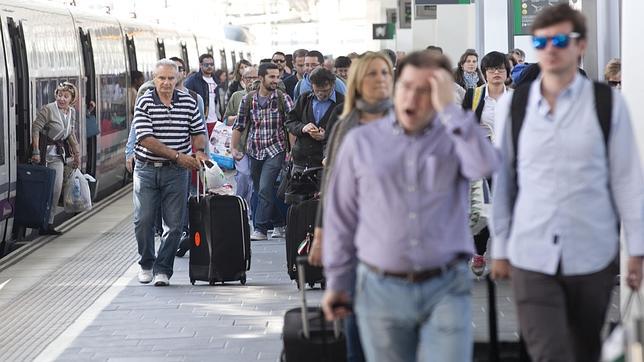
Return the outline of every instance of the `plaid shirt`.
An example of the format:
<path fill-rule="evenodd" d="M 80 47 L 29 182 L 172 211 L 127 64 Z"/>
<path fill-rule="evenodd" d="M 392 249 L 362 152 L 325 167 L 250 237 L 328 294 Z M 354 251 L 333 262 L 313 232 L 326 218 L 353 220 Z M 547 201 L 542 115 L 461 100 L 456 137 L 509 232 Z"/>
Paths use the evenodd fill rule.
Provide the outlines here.
<path fill-rule="evenodd" d="M 243 98 L 239 106 L 238 116 L 232 128 L 241 131 L 249 127 L 248 133 L 247 150 L 248 155 L 258 160 L 262 160 L 273 157 L 281 152 L 287 151 L 287 135 L 284 126 L 286 119 L 286 114 L 280 113 L 279 98 L 276 91 L 273 91 L 269 97 L 267 108 L 261 108 L 258 101 L 258 91 L 253 94 L 250 115 L 250 119 L 247 119 L 246 104 L 246 97 Z M 285 93 L 283 93 L 284 103 L 284 112 L 287 113 L 294 109 L 294 104 L 290 97 Z"/>

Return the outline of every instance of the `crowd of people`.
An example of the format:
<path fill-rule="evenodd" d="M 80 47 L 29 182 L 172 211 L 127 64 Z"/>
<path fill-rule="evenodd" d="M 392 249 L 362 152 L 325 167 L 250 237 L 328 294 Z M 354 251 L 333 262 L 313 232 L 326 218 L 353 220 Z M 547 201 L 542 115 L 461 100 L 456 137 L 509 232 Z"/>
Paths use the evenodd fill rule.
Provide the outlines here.
<path fill-rule="evenodd" d="M 628 269 L 622 273 L 629 287 L 637 291 L 642 280 L 644 183 L 627 107 L 619 92 L 621 81 L 620 60 L 612 60 L 606 68 L 605 85 L 587 79 L 577 63 L 587 49 L 586 24 L 583 15 L 565 4 L 544 9 L 535 20 L 532 32 L 538 63 L 526 64 L 524 51 L 492 52 L 481 57 L 471 48 L 463 53 L 454 69 L 437 45 L 408 54 L 384 51 L 325 58 L 320 51 L 299 49 L 290 56 L 278 51 L 256 66 L 244 60 L 236 64 L 229 84 L 227 73 L 216 70 L 212 55 L 202 54 L 199 71 L 187 77 L 181 59 L 159 60 L 152 84 L 143 84 L 136 105 L 127 158 L 128 168 L 134 171 L 135 232 L 141 255 L 139 281 L 168 286 L 175 253 L 187 232 L 186 201 L 189 188 L 189 170 L 199 169 L 201 160 L 209 159 L 209 134 L 219 121 L 232 128 L 230 152 L 236 163 L 237 193 L 251 203 L 254 241 L 284 236 L 285 206 L 276 196 L 276 183 L 285 163 L 292 163 L 292 170 L 324 167 L 314 239 L 308 262 L 325 268 L 327 287 L 322 305 L 328 319 L 344 318 L 349 361 L 472 361 L 471 272 L 480 277 L 488 269 L 496 279 L 511 277 L 521 332 L 534 361 L 598 361 L 600 349 L 600 334 L 615 279 L 621 222 L 629 256 Z M 156 257 L 154 250 L 154 228 L 162 230 L 161 245 Z"/>

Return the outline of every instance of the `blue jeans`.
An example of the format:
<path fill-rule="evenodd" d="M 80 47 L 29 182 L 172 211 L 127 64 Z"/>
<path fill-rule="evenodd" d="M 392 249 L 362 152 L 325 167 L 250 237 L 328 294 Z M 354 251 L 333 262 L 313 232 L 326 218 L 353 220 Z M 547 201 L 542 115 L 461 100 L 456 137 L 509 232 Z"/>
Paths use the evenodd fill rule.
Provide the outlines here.
<path fill-rule="evenodd" d="M 435 361 L 472 362 L 471 290 L 472 283 L 467 263 L 463 261 L 450 269 L 444 274 L 421 283 L 411 283 L 403 279 L 381 275 L 360 264 L 357 271 L 355 306 L 363 349 L 369 362 L 385 361 L 390 362 Z"/>
<path fill-rule="evenodd" d="M 174 259 L 184 227 L 184 216 L 186 212 L 186 198 L 188 187 L 189 174 L 187 170 L 176 165 L 156 167 L 151 162 L 141 162 L 137 160 L 134 171 L 134 218 L 135 234 L 138 245 L 138 251 L 141 257 L 139 263 L 143 269 L 152 269 L 154 274 L 161 273 L 172 277 Z M 159 211 L 162 215 L 163 227 L 163 234 L 161 238 L 161 244 L 155 258 L 154 228 L 155 220 Z"/>
<path fill-rule="evenodd" d="M 274 184 L 281 169 L 286 154 L 282 152 L 275 156 L 264 160 L 260 160 L 250 157 L 251 176 L 253 183 L 253 187 L 259 198 L 255 215 L 255 229 L 266 234 L 272 223 L 273 216 L 277 214 L 276 208 L 274 200 L 275 196 Z M 284 226 L 282 221 L 279 225 L 271 225 L 274 226 Z"/>

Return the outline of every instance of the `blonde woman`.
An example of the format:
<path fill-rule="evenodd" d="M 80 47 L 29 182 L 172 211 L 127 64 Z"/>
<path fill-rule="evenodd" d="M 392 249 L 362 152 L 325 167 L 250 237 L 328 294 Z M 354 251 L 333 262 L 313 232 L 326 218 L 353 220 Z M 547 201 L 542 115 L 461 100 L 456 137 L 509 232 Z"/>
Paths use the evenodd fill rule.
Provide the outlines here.
<path fill-rule="evenodd" d="M 347 91 L 343 105 L 336 106 L 336 111 L 343 110 L 336 123 L 330 120 L 326 127 L 331 131 L 325 152 L 324 171 L 315 231 L 314 241 L 309 256 L 309 262 L 313 265 L 321 266 L 321 259 L 323 204 L 323 197 L 335 160 L 337 152 L 346 134 L 352 129 L 361 125 L 381 119 L 392 110 L 393 78 L 393 67 L 390 60 L 386 54 L 373 52 L 367 52 L 352 62 L 347 81 Z M 355 315 L 354 313 L 345 320 L 346 325 L 348 361 L 364 361 Z"/>
<path fill-rule="evenodd" d="M 79 145 L 74 132 L 74 124 L 76 120 L 76 113 L 72 105 L 77 100 L 78 94 L 76 87 L 68 82 L 63 82 L 56 88 L 55 95 L 56 100 L 42 107 L 32 125 L 32 162 L 45 166 L 56 171 L 56 176 L 52 201 L 52 206 L 49 221 L 49 228 L 40 231 L 40 235 L 60 235 L 61 233 L 53 228 L 53 223 L 56 207 L 62 190 L 64 166 L 70 156 L 72 160 L 72 165 L 75 169 L 80 163 L 80 156 Z"/>

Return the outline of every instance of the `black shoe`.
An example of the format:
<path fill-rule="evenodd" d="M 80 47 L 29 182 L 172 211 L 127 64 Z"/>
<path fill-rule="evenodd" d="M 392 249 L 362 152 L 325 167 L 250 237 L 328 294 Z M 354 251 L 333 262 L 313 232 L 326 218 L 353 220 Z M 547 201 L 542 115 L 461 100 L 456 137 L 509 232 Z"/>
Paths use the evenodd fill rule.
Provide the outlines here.
<path fill-rule="evenodd" d="M 62 235 L 62 232 L 59 231 L 55 229 L 54 228 L 51 224 L 47 229 L 40 229 L 39 232 L 40 235 L 53 235 L 57 236 Z"/>
<path fill-rule="evenodd" d="M 181 257 L 185 256 L 185 255 L 189 249 L 183 248 L 178 248 L 176 254 L 177 257 Z"/>

